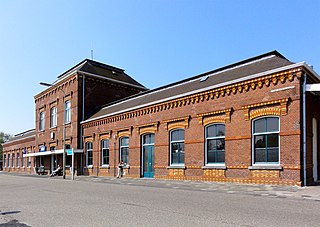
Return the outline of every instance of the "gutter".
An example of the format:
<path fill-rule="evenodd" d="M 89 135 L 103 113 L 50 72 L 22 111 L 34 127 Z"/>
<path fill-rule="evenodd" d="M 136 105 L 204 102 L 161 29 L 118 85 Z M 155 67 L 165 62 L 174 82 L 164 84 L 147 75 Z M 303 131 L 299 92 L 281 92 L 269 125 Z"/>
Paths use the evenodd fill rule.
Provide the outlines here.
<path fill-rule="evenodd" d="M 302 128 L 303 136 L 302 141 L 303 145 L 302 149 L 303 167 L 303 186 L 305 186 L 307 185 L 307 181 L 306 164 L 306 83 L 307 75 L 305 72 L 303 76 L 302 93 Z"/>

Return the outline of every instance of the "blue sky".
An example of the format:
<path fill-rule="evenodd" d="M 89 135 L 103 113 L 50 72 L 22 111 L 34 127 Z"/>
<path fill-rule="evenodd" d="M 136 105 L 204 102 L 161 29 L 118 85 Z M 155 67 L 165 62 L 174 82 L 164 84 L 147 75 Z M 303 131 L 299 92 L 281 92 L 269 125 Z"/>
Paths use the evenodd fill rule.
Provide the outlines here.
<path fill-rule="evenodd" d="M 77 1 L 9 0 L 11 1 L 0 1 L 0 131 L 15 134 L 35 127 L 34 104 L 33 96 L 45 88 L 39 85 L 39 81 L 54 82 L 56 77 L 84 59 L 91 57 L 90 50 L 94 49 L 94 60 L 125 69 L 127 73 L 149 88 L 154 88 L 211 70 L 273 50 L 277 50 L 293 62 L 305 61 L 314 66 L 315 71 L 320 72 L 320 1 L 296 0 L 285 1 L 281 0 L 221 0 L 203 1 L 193 0 L 104 0 Z"/>

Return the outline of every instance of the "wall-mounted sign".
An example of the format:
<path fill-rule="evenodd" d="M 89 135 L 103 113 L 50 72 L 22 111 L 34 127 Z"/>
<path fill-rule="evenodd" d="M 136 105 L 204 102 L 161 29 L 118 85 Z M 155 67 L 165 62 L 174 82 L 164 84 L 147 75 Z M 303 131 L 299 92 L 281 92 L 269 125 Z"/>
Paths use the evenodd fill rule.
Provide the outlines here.
<path fill-rule="evenodd" d="M 40 152 L 45 152 L 46 150 L 46 146 L 41 146 L 40 148 Z"/>

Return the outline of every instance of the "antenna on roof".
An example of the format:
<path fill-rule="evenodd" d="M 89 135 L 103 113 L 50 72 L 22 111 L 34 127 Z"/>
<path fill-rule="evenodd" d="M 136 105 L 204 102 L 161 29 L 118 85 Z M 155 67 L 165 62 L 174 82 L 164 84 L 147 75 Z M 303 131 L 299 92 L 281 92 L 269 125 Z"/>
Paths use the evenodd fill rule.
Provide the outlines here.
<path fill-rule="evenodd" d="M 93 42 L 91 42 L 91 60 L 93 60 Z"/>

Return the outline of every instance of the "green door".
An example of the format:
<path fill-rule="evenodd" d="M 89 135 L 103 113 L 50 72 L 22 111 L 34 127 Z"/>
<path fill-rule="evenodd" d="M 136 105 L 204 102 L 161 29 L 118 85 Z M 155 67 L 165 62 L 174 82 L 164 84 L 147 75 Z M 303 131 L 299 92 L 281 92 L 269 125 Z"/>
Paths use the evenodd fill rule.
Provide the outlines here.
<path fill-rule="evenodd" d="M 153 178 L 154 176 L 154 134 L 147 134 L 143 136 L 143 147 L 142 151 L 143 159 L 143 177 L 148 178 Z"/>

